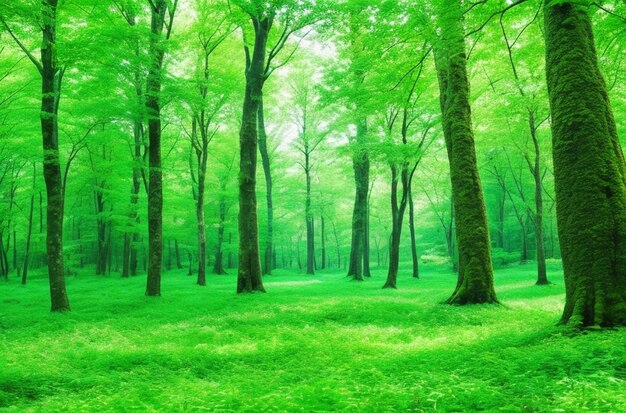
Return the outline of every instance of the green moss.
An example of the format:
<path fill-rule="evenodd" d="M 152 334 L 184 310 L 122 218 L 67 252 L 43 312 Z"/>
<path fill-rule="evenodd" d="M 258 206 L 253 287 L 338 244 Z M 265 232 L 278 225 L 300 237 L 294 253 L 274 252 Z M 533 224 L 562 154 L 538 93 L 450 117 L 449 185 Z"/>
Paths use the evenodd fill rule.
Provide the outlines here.
<path fill-rule="evenodd" d="M 552 117 L 553 153 L 559 236 L 564 265 L 567 294 L 567 299 L 562 321 L 576 326 L 592 326 L 626 325 L 626 194 L 624 157 L 620 146 L 604 80 L 598 68 L 591 23 L 586 8 L 569 3 L 561 3 L 545 8 L 546 42 L 546 67 Z"/>
<path fill-rule="evenodd" d="M 435 57 L 439 82 L 443 129 L 448 153 L 456 227 L 456 232 L 459 255 L 459 277 L 456 290 L 446 302 L 459 305 L 497 302 L 493 284 L 493 272 L 490 251 L 490 240 L 483 194 L 477 164 L 471 116 L 469 85 L 467 71 L 461 5 L 458 0 L 441 6 L 439 19 L 442 32 L 439 43 L 435 49 Z"/>

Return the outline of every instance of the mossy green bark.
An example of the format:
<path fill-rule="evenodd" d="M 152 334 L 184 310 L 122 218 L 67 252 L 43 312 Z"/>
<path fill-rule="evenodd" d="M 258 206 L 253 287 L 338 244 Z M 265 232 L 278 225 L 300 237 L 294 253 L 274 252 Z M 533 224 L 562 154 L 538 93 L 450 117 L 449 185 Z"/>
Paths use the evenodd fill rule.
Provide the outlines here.
<path fill-rule="evenodd" d="M 447 303 L 456 304 L 493 303 L 497 302 L 493 281 L 493 272 L 490 253 L 490 240 L 483 194 L 477 165 L 469 99 L 469 83 L 466 67 L 466 58 L 461 4 L 458 0 L 441 5 L 438 16 L 441 30 L 441 34 L 435 49 L 435 55 L 440 91 L 440 99 L 442 114 L 442 122 L 449 160 L 459 256 L 459 269 L 457 287 Z"/>
<path fill-rule="evenodd" d="M 603 326 L 626 325 L 626 196 L 624 156 L 619 142 L 604 79 L 599 71 L 590 18 L 586 9 L 569 2 L 545 7 L 546 51 L 546 68 L 552 118 L 553 150 L 558 224 L 566 288 L 566 302 L 561 322 L 578 327 L 596 325 Z"/>

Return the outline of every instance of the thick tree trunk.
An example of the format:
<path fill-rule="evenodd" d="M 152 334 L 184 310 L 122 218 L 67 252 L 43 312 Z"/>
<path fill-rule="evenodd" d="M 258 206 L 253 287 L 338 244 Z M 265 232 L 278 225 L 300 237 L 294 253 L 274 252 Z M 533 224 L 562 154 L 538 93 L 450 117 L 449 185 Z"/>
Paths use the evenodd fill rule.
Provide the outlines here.
<path fill-rule="evenodd" d="M 238 293 L 258 291 L 264 292 L 260 259 L 256 184 L 258 115 L 263 86 L 268 35 L 272 20 L 268 15 L 262 18 L 252 17 L 255 33 L 253 50 L 251 55 L 247 49 L 246 76 L 246 87 L 244 99 L 240 137 L 239 212 L 238 222 L 239 236 L 239 261 L 237 289 Z"/>
<path fill-rule="evenodd" d="M 449 158 L 459 254 L 459 270 L 457 286 L 447 303 L 452 304 L 497 303 L 493 282 L 493 273 L 491 259 L 489 233 L 482 189 L 477 166 L 469 100 L 469 81 L 467 75 L 463 25 L 462 20 L 463 14 L 460 0 L 456 0 L 440 7 L 441 42 L 435 50 L 435 57 L 440 90 L 443 129 Z"/>
<path fill-rule="evenodd" d="M 148 203 L 148 270 L 146 290 L 146 296 L 161 296 L 161 277 L 163 250 L 162 227 L 163 194 L 162 181 L 161 150 L 161 109 L 160 98 L 162 71 L 164 52 L 164 41 L 162 37 L 165 15 L 167 8 L 165 0 L 156 0 L 151 15 L 150 62 L 147 79 L 146 98 L 145 102 L 148 119 L 149 143 L 148 155 L 149 162 Z"/>
<path fill-rule="evenodd" d="M 626 167 L 604 80 L 598 66 L 591 21 L 586 8 L 570 2 L 545 5 L 546 71 L 552 118 L 553 153 L 559 237 L 563 261 L 566 290 L 566 302 L 561 322 L 577 327 L 596 325 L 603 326 L 626 325 Z"/>
<path fill-rule="evenodd" d="M 62 79 L 64 70 L 57 65 L 56 48 L 57 0 L 43 0 L 43 15 L 42 24 L 43 40 L 41 49 L 42 79 L 41 125 L 44 155 L 43 171 L 47 194 L 46 237 L 47 259 L 51 299 L 51 311 L 56 312 L 70 311 L 70 306 L 66 291 L 64 273 L 63 246 L 64 191 L 59 158 L 58 135 L 58 111 Z"/>
<path fill-rule="evenodd" d="M 267 231 L 264 255 L 263 272 L 265 274 L 271 275 L 274 266 L 273 253 L 273 203 L 272 192 L 273 188 L 272 184 L 271 167 L 269 154 L 267 146 L 267 135 L 265 125 L 263 96 L 261 95 L 259 102 L 258 115 L 258 142 L 266 186 L 267 227 Z"/>

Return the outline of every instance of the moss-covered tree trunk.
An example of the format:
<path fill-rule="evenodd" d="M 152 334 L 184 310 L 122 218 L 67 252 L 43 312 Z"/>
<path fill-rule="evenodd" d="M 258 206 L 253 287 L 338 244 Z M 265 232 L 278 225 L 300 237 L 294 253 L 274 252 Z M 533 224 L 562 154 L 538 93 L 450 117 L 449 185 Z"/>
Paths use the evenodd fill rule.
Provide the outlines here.
<path fill-rule="evenodd" d="M 586 8 L 572 3 L 562 3 L 551 6 L 549 1 L 545 8 L 546 68 L 552 118 L 553 151 L 558 225 L 566 287 L 566 302 L 561 322 L 578 327 L 596 325 L 605 326 L 626 325 L 626 188 L 625 183 L 626 167 L 604 81 L 598 67 L 591 22 Z"/>
<path fill-rule="evenodd" d="M 254 44 L 251 52 L 246 46 L 246 85 L 242 115 L 242 123 L 240 133 L 239 213 L 238 219 L 239 239 L 239 259 L 237 293 L 258 291 L 264 292 L 260 259 L 256 183 L 258 124 L 259 106 L 262 98 L 268 35 L 272 25 L 273 16 L 260 17 L 251 15 L 254 28 Z"/>
<path fill-rule="evenodd" d="M 459 255 L 459 269 L 457 287 L 446 303 L 455 304 L 492 303 L 497 302 L 493 281 L 493 271 L 491 262 L 489 233 L 482 189 L 476 161 L 475 146 L 471 118 L 469 83 L 466 67 L 466 57 L 463 24 L 462 20 L 463 16 L 460 0 L 456 0 L 441 6 L 439 12 L 441 35 L 435 49 L 435 58 L 440 90 L 440 98 L 444 135 L 448 152 L 456 226 L 456 233 Z"/>

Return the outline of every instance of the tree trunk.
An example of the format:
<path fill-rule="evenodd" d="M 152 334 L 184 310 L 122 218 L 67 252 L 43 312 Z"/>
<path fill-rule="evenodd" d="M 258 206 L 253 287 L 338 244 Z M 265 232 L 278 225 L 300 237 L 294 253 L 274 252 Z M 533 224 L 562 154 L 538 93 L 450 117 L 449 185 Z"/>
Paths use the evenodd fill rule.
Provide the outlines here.
<path fill-rule="evenodd" d="M 362 281 L 364 276 L 364 259 L 367 217 L 369 184 L 369 155 L 365 147 L 364 142 L 367 132 L 366 120 L 362 120 L 357 127 L 357 137 L 354 143 L 353 162 L 355 185 L 355 200 L 353 209 L 352 226 L 352 236 L 348 275 L 353 277 L 356 281 Z"/>
<path fill-rule="evenodd" d="M 305 141 L 304 153 L 305 157 L 305 163 L 304 167 L 306 178 L 306 200 L 305 205 L 306 227 L 306 239 L 307 251 L 306 270 L 306 274 L 311 275 L 315 274 L 315 257 L 314 234 L 314 225 L 312 208 L 311 203 L 311 186 L 310 163 L 310 153 L 308 147 L 308 143 Z"/>
<path fill-rule="evenodd" d="M 135 222 L 139 227 L 140 219 L 137 209 L 141 184 L 141 177 L 144 160 L 142 154 L 143 139 L 144 133 L 143 118 L 141 114 L 136 114 L 134 118 L 133 134 L 134 142 L 134 159 L 130 202 L 131 202 L 129 217 L 130 222 Z M 136 246 L 139 241 L 139 235 L 136 230 L 131 233 L 127 233 L 125 238 L 123 276 L 127 278 L 129 274 L 133 276 L 137 274 L 137 248 Z M 139 106 L 143 101 L 143 82 L 140 70 L 135 71 L 135 86 L 137 102 Z"/>
<path fill-rule="evenodd" d="M 626 325 L 626 167 L 604 80 L 598 66 L 591 21 L 585 7 L 568 2 L 545 6 L 546 72 L 552 119 L 553 152 L 559 237 L 563 261 L 566 291 L 566 302 L 561 322 L 577 327 L 596 325 L 603 326 Z"/>
<path fill-rule="evenodd" d="M 156 0 L 151 12 L 150 62 L 147 79 L 146 96 L 145 102 L 148 119 L 149 141 L 149 150 L 148 219 L 148 270 L 146 290 L 146 296 L 161 296 L 161 277 L 163 250 L 162 227 L 163 194 L 162 181 L 161 152 L 161 109 L 160 98 L 162 71 L 164 52 L 164 40 L 162 36 L 167 5 L 165 0 Z"/>
<path fill-rule="evenodd" d="M 226 274 L 223 264 L 223 249 L 224 235 L 226 215 L 226 202 L 224 196 L 220 197 L 219 210 L 219 221 L 217 243 L 215 257 L 215 261 L 213 271 L 216 274 L 221 275 Z"/>
<path fill-rule="evenodd" d="M 391 200 L 392 222 L 392 231 L 390 239 L 389 252 L 389 264 L 387 278 L 383 288 L 397 288 L 397 276 L 399 267 L 400 245 L 404 213 L 407 205 L 408 197 L 408 173 L 407 166 L 403 165 L 399 175 L 397 165 L 391 165 Z M 398 184 L 399 178 L 402 180 L 403 194 L 399 203 L 398 201 Z"/>
<path fill-rule="evenodd" d="M 325 224 L 325 220 L 323 215 L 321 215 L 320 218 L 321 240 L 321 268 L 322 270 L 326 269 L 326 259 L 327 261 L 326 252 L 326 241 Z"/>
<path fill-rule="evenodd" d="M 412 259 L 412 278 L 419 278 L 419 257 L 417 251 L 415 230 L 415 226 L 414 207 L 412 193 L 412 184 L 409 188 L 408 196 L 409 212 L 409 224 L 410 236 Z"/>
<path fill-rule="evenodd" d="M 463 14 L 460 0 L 456 0 L 448 4 L 440 6 L 441 43 L 435 48 L 435 58 L 440 90 L 443 129 L 449 158 L 459 254 L 459 270 L 457 286 L 447 303 L 452 304 L 493 303 L 497 302 L 493 282 L 493 272 L 491 260 L 489 233 L 482 189 L 477 166 L 469 100 L 469 81 L 467 75 L 463 23 Z"/>
<path fill-rule="evenodd" d="M 229 247 L 228 256 L 228 268 L 233 268 L 235 265 L 234 259 L 234 255 L 232 251 L 232 234 L 233 233 L 229 232 L 229 238 L 228 243 Z"/>
<path fill-rule="evenodd" d="M 266 186 L 267 225 L 267 232 L 264 255 L 263 273 L 270 275 L 274 266 L 272 253 L 273 249 L 273 206 L 272 189 L 273 191 L 270 159 L 267 146 L 267 137 L 264 116 L 264 105 L 262 94 L 259 101 L 258 116 L 258 142 Z"/>
<path fill-rule="evenodd" d="M 57 0 L 43 0 L 43 13 L 42 26 L 43 40 L 41 49 L 42 77 L 42 90 L 41 123 L 44 156 L 43 173 L 46 186 L 47 200 L 46 247 L 51 299 L 51 311 L 56 312 L 70 311 L 70 307 L 65 285 L 63 251 L 64 190 L 59 159 L 58 136 L 58 110 L 60 98 L 62 78 L 64 70 L 57 65 L 56 46 Z"/>
<path fill-rule="evenodd" d="M 107 225 L 104 216 L 103 218 L 105 204 L 104 205 L 102 188 L 98 188 L 94 193 L 94 197 L 96 217 L 97 232 L 96 233 L 97 244 L 96 251 L 96 275 L 103 275 L 106 271 L 107 255 L 108 249 L 106 241 Z"/>
<path fill-rule="evenodd" d="M 271 27 L 272 18 L 265 16 L 260 18 L 251 16 L 255 32 L 254 41 L 254 47 L 251 54 L 246 48 L 246 87 L 244 99 L 240 137 L 239 214 L 238 220 L 239 238 L 239 261 L 237 289 L 237 293 L 258 291 L 264 292 L 260 259 L 257 203 L 256 190 L 256 180 L 258 125 L 258 116 L 263 87 L 268 34 Z"/>
<path fill-rule="evenodd" d="M 33 224 L 34 206 L 35 198 L 36 176 L 36 166 L 37 165 L 33 164 L 33 192 L 31 195 L 29 212 L 28 219 L 28 228 L 26 236 L 26 241 L 25 245 L 24 258 L 21 281 L 22 285 L 26 285 L 29 267 L 30 248 L 32 233 Z"/>
<path fill-rule="evenodd" d="M 536 250 L 537 272 L 537 280 L 536 285 L 549 285 L 550 283 L 547 277 L 545 246 L 543 223 L 543 188 L 541 172 L 541 157 L 539 141 L 536 133 L 537 129 L 535 119 L 535 114 L 533 110 L 529 110 L 529 126 L 534 147 L 534 160 L 532 172 L 535 185 L 535 220 L 534 218 Z"/>

